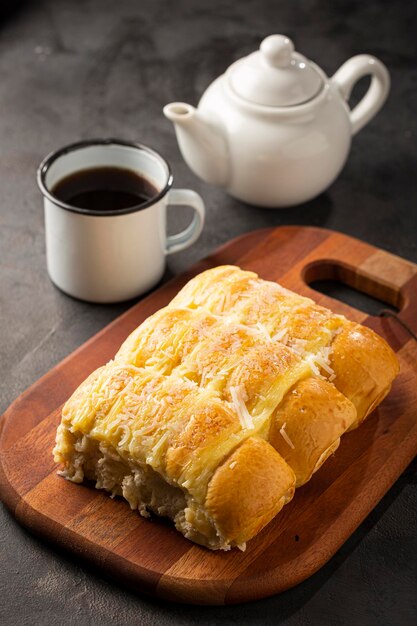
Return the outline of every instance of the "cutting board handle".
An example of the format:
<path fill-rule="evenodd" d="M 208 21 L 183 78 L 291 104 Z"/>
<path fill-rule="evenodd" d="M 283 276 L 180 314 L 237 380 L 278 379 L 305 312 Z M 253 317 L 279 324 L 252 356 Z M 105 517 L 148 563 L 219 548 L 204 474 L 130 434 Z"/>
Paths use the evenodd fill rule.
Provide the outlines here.
<path fill-rule="evenodd" d="M 385 251 L 372 249 L 372 254 L 366 254 L 370 248 L 368 244 L 356 241 L 356 255 L 346 256 L 343 246 L 332 251 L 331 255 L 322 258 L 318 249 L 316 259 L 309 257 L 309 261 L 302 269 L 302 278 L 308 285 L 315 281 L 326 280 L 335 280 L 395 307 L 400 311 L 408 307 L 416 287 L 413 283 L 412 279 L 417 276 L 417 266 L 397 256 Z M 355 265 L 355 256 L 359 262 Z"/>

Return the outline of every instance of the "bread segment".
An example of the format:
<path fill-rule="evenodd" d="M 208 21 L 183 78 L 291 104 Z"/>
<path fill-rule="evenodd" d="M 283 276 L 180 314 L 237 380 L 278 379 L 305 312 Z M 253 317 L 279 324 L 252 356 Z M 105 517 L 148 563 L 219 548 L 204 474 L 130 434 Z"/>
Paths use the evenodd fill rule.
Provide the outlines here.
<path fill-rule="evenodd" d="M 357 427 L 382 401 L 389 392 L 393 381 L 400 371 L 398 361 L 394 353 L 385 341 L 369 328 L 347 321 L 341 333 L 336 336 L 332 345 L 331 365 L 335 375 L 334 383 L 340 391 L 346 395 L 355 405 L 357 412 L 357 419 L 352 427 Z"/>
<path fill-rule="evenodd" d="M 124 498 L 145 517 L 151 512 L 170 517 L 186 538 L 215 550 L 242 547 L 269 522 L 293 496 L 295 487 L 304 484 L 336 449 L 344 432 L 360 423 L 387 393 L 398 370 L 397 359 L 387 344 L 371 330 L 357 325 L 301 296 L 231 265 L 204 272 L 189 282 L 169 305 L 144 321 L 124 342 L 113 360 L 92 373 L 65 404 L 54 450 L 55 460 L 63 465 L 63 476 L 75 482 L 93 480 L 97 487 Z"/>
<path fill-rule="evenodd" d="M 202 310 L 197 312 L 184 308 L 177 309 L 163 308 L 146 320 L 125 340 L 116 355 L 115 361 L 127 363 L 140 367 L 150 367 L 159 372 L 168 375 L 177 366 L 181 364 L 183 360 L 206 335 L 210 336 L 210 329 L 213 325 L 218 324 L 218 320 L 212 315 Z"/>
<path fill-rule="evenodd" d="M 330 383 L 318 378 L 311 377 L 297 383 L 286 395 L 283 401 L 274 412 L 272 417 L 268 439 L 271 444 L 295 472 L 297 488 L 310 480 L 312 475 L 339 446 L 341 435 L 349 429 L 356 420 L 356 410 L 353 404 Z"/>
<path fill-rule="evenodd" d="M 295 474 L 288 465 L 269 443 L 259 438 L 249 437 L 219 466 L 210 481 L 206 501 L 206 508 L 222 534 L 227 537 L 234 537 L 236 544 L 242 544 L 257 534 L 293 497 L 295 488 Z"/>

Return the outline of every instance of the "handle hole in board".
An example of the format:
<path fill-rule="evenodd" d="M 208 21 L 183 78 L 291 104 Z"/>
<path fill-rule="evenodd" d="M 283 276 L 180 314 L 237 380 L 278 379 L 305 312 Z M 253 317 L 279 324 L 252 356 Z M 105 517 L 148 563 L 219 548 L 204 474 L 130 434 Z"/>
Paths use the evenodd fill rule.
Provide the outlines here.
<path fill-rule="evenodd" d="M 403 305 L 403 297 L 400 291 L 365 274 L 346 264 L 323 260 L 314 262 L 305 267 L 303 271 L 303 279 L 310 288 L 325 295 L 343 302 L 370 315 L 379 315 L 382 309 L 389 307 L 394 312 L 400 311 Z"/>

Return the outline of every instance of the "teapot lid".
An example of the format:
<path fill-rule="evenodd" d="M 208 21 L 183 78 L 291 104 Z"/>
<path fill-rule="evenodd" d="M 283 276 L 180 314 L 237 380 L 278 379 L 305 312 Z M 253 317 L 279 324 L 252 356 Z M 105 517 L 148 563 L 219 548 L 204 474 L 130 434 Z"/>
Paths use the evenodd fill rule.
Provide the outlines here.
<path fill-rule="evenodd" d="M 283 107 L 301 104 L 311 99 L 317 95 L 323 86 L 323 80 L 316 68 L 306 57 L 294 51 L 294 44 L 290 39 L 282 35 L 275 34 L 269 36 L 262 41 L 259 50 L 235 62 L 229 69 L 227 73 L 230 85 L 234 92 L 244 99 L 260 105 Z"/>

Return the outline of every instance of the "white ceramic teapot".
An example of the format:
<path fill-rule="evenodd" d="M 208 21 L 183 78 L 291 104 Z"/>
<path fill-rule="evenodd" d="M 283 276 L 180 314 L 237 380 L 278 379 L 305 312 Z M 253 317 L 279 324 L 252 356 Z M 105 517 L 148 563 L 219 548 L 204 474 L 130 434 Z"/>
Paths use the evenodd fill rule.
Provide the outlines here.
<path fill-rule="evenodd" d="M 181 102 L 170 103 L 164 107 L 164 115 L 174 123 L 179 147 L 186 162 L 193 171 L 208 183 L 221 186 L 235 197 L 248 203 L 266 207 L 286 207 L 304 202 L 318 195 L 334 181 L 346 161 L 352 137 L 378 112 L 387 97 L 390 81 L 387 69 L 377 58 L 367 55 L 359 55 L 351 58 L 330 78 L 315 64 L 295 51 L 291 40 L 281 35 L 272 35 L 263 40 L 259 50 L 235 62 L 207 88 L 197 108 Z M 347 101 L 356 82 L 365 75 L 371 75 L 372 79 L 368 91 L 354 109 L 350 110 Z"/>

